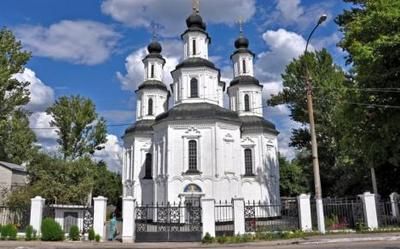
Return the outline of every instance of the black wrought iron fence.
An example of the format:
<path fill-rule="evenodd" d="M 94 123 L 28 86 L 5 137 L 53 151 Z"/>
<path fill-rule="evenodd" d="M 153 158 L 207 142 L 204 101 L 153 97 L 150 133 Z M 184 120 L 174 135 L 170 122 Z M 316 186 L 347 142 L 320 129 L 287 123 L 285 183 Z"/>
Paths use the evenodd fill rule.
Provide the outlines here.
<path fill-rule="evenodd" d="M 20 232 L 25 231 L 26 227 L 29 225 L 30 221 L 30 206 L 12 207 L 4 206 L 0 206 L 0 225 L 4 225 L 11 224 L 15 225 Z"/>
<path fill-rule="evenodd" d="M 231 202 L 226 201 L 224 202 L 221 201 L 215 204 L 215 226 L 216 236 L 233 236 L 234 234 L 234 221 L 233 206 Z"/>
<path fill-rule="evenodd" d="M 378 227 L 383 228 L 395 228 L 400 227 L 400 217 L 397 211 L 398 209 L 399 211 L 399 202 L 394 200 L 377 198 L 376 205 L 377 214 L 378 222 Z"/>
<path fill-rule="evenodd" d="M 296 199 L 285 199 L 287 200 L 282 200 L 282 202 L 278 204 L 271 204 L 260 202 L 246 202 L 244 207 L 245 225 L 245 232 L 268 231 L 288 231 L 300 229 L 299 228 L 298 207 Z"/>
<path fill-rule="evenodd" d="M 357 229 L 363 227 L 365 224 L 364 218 L 364 214 L 362 202 L 360 198 L 348 198 L 323 198 L 323 204 L 325 227 L 328 230 L 334 230 Z M 313 229 L 317 231 L 317 218 L 316 205 L 315 200 L 311 200 L 311 205 Z"/>
<path fill-rule="evenodd" d="M 94 210 L 94 208 L 92 207 L 87 207 L 86 209 L 85 207 L 83 218 L 83 233 L 88 233 L 91 228 L 93 228 Z"/>
<path fill-rule="evenodd" d="M 180 204 L 172 204 L 168 203 L 166 204 L 136 205 L 135 224 L 136 222 L 136 241 L 196 241 L 201 240 L 202 228 L 201 209 L 200 205 Z"/>

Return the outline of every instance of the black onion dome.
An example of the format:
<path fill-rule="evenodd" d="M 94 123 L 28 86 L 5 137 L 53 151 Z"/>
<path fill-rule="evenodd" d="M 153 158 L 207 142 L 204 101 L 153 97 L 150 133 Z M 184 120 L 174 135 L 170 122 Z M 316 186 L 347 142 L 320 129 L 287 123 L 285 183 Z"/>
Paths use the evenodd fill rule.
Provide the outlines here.
<path fill-rule="evenodd" d="M 196 13 L 192 13 L 186 20 L 186 23 L 188 28 L 199 28 L 205 30 L 206 28 L 206 26 L 204 22 L 203 21 L 202 17 Z"/>
<path fill-rule="evenodd" d="M 154 41 L 150 43 L 147 48 L 149 53 L 158 53 L 158 54 L 162 52 L 162 48 L 160 43 L 156 41 Z"/>
<path fill-rule="evenodd" d="M 241 35 L 237 40 L 236 38 L 235 44 L 235 48 L 237 49 L 244 48 L 248 48 L 249 46 L 249 40 L 245 37 Z"/>

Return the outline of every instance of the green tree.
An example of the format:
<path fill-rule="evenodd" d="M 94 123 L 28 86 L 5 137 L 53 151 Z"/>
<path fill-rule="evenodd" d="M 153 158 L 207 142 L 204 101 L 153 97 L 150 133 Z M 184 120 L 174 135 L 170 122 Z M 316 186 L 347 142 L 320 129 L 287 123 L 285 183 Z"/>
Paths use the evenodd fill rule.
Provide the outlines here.
<path fill-rule="evenodd" d="M 21 107 L 29 102 L 29 93 L 28 88 L 29 82 L 23 82 L 16 80 L 13 76 L 17 73 L 23 72 L 24 67 L 30 58 L 30 53 L 26 51 L 22 51 L 21 41 L 17 41 L 11 30 L 4 28 L 0 30 L 0 120 L 0 160 L 18 163 L 26 162 L 30 160 L 36 149 L 33 144 L 36 138 L 34 134 L 29 128 L 29 123 L 27 118 L 27 114 Z"/>
<path fill-rule="evenodd" d="M 311 188 L 309 187 L 308 176 L 304 171 L 302 166 L 298 164 L 296 160 L 289 161 L 285 158 L 279 155 L 280 177 L 280 192 L 281 196 L 297 196 L 300 194 L 310 192 Z"/>
<path fill-rule="evenodd" d="M 338 141 L 341 136 L 341 131 L 337 119 L 338 119 L 337 110 L 341 108 L 340 98 L 345 94 L 345 77 L 343 72 L 340 67 L 334 64 L 332 56 L 325 49 L 312 53 L 308 53 L 293 61 L 287 66 L 285 71 L 282 76 L 284 89 L 279 93 L 271 98 L 269 104 L 273 106 L 282 104 L 286 104 L 291 112 L 290 116 L 292 120 L 296 121 L 302 124 L 303 126 L 292 131 L 291 141 L 290 145 L 300 151 L 297 163 L 300 164 L 308 175 L 312 176 L 312 164 L 310 134 L 308 128 L 309 123 L 306 98 L 305 63 L 307 63 L 313 87 L 314 110 L 319 153 L 319 159 L 321 171 L 321 181 L 324 194 L 333 194 L 337 192 L 335 187 L 338 178 L 341 174 L 339 160 L 339 150 Z M 312 181 L 313 177 L 308 178 Z"/>
<path fill-rule="evenodd" d="M 106 164 L 102 161 L 97 164 L 96 171 L 92 173 L 94 173 L 94 181 L 93 196 L 106 196 L 108 199 L 108 203 L 118 207 L 120 199 L 122 193 L 122 181 L 121 176 L 117 173 L 109 171 Z"/>
<path fill-rule="evenodd" d="M 376 169 L 380 194 L 387 194 L 393 191 L 400 191 L 400 185 L 397 180 L 400 176 L 400 110 L 389 106 L 400 106 L 399 80 L 400 76 L 400 0 L 344 0 L 353 4 L 351 10 L 345 10 L 336 20 L 344 36 L 339 44 L 347 54 L 347 63 L 352 66 L 350 86 L 353 90 L 348 92 L 346 97 L 349 101 L 342 115 L 348 119 L 343 128 L 349 132 L 342 138 L 343 148 L 347 150 L 346 154 L 352 155 L 346 159 L 355 164 L 361 165 L 366 168 L 372 167 Z M 369 176 L 366 180 L 370 183 Z"/>
<path fill-rule="evenodd" d="M 94 154 L 95 150 L 100 150 L 104 148 L 100 145 L 106 143 L 106 123 L 104 119 L 99 117 L 96 112 L 94 103 L 89 99 L 79 96 L 72 96 L 68 97 L 64 96 L 58 99 L 52 106 L 47 109 L 47 113 L 51 115 L 54 120 L 49 124 L 53 127 L 56 127 L 59 137 L 57 140 L 61 147 L 61 151 L 64 159 L 71 160 L 90 154 Z"/>

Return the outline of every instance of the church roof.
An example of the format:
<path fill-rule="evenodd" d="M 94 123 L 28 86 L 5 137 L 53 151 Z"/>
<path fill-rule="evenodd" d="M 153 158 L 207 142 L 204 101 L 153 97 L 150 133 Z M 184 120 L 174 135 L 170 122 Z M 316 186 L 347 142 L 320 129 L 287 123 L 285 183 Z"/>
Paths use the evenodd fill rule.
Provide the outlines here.
<path fill-rule="evenodd" d="M 225 121 L 237 122 L 239 123 L 241 122 L 239 118 L 237 113 L 228 109 L 223 108 L 217 105 L 206 103 L 184 103 L 178 105 L 171 109 L 167 112 L 161 114 L 156 118 L 156 122 L 164 121 L 187 120 L 211 119 L 215 119 Z"/>
<path fill-rule="evenodd" d="M 177 65 L 175 70 L 177 70 L 181 68 L 200 67 L 208 67 L 219 71 L 219 69 L 215 67 L 214 63 L 206 59 L 197 57 L 191 57 L 184 60 L 180 63 Z"/>
<path fill-rule="evenodd" d="M 245 76 L 238 76 L 233 79 L 230 84 L 230 87 L 237 85 L 254 85 L 258 86 L 263 87 L 260 83 L 255 77 L 249 76 L 243 75 Z"/>
<path fill-rule="evenodd" d="M 240 117 L 242 124 L 241 128 L 242 132 L 257 131 L 262 130 L 262 131 L 276 134 L 280 134 L 279 133 L 276 129 L 275 125 L 271 122 L 267 120 L 262 117 L 254 116 L 243 116 L 241 117 Z"/>
<path fill-rule="evenodd" d="M 143 89 L 158 89 L 168 91 L 167 87 L 163 82 L 156 80 L 146 80 L 148 81 L 144 81 L 141 85 L 140 84 L 137 91 L 136 89 L 136 92 Z"/>
<path fill-rule="evenodd" d="M 135 122 L 135 124 L 134 124 L 125 130 L 125 135 L 129 133 L 133 133 L 138 132 L 142 133 L 151 132 L 153 131 L 152 125 L 154 124 L 154 120 L 142 120 Z"/>

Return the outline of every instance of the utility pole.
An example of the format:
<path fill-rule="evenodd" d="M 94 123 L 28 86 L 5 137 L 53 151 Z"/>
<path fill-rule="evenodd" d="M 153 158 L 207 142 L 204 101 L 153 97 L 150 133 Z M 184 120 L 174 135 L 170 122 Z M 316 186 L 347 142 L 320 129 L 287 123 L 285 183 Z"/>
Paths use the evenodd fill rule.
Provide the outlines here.
<path fill-rule="evenodd" d="M 322 194 L 320 176 L 318 154 L 318 150 L 316 137 L 314 115 L 313 110 L 312 87 L 312 82 L 310 78 L 308 66 L 306 57 L 305 58 L 306 73 L 307 95 L 307 104 L 310 126 L 311 139 L 312 149 L 313 171 L 314 175 L 315 195 L 316 206 L 317 216 L 318 230 L 321 234 L 325 234 L 325 227 L 323 207 L 322 198 Z M 312 36 L 318 27 L 327 19 L 327 15 L 322 15 L 319 19 L 319 21 L 310 34 L 308 38 L 304 54 L 306 56 L 308 51 L 308 46 L 310 42 Z"/>

